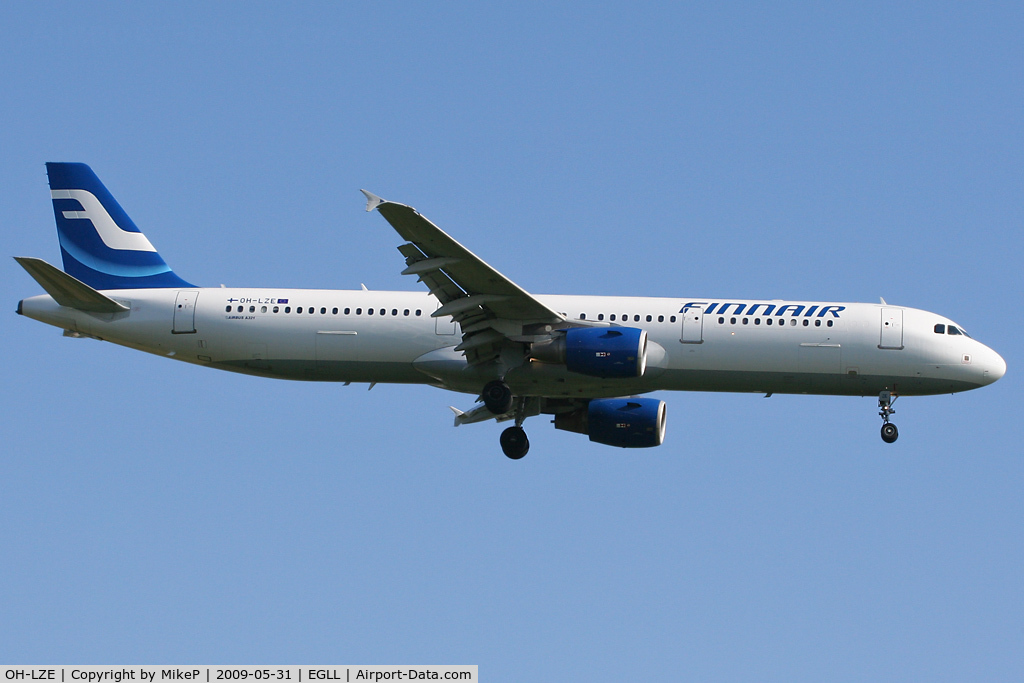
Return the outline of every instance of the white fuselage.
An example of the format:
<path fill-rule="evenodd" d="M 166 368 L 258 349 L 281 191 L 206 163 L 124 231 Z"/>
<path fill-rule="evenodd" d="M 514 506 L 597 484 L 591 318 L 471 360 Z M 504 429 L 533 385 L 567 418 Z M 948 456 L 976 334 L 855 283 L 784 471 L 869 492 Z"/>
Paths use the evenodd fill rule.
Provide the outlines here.
<path fill-rule="evenodd" d="M 656 390 L 678 390 L 873 395 L 887 389 L 902 395 L 953 393 L 983 386 L 997 380 L 1006 370 L 1001 356 L 965 334 L 936 333 L 936 326 L 956 325 L 946 318 L 925 311 L 882 304 L 830 303 L 701 299 L 572 296 L 536 296 L 539 301 L 571 320 L 587 320 L 645 329 L 651 342 L 644 376 L 632 379 L 601 379 L 570 372 L 563 366 L 530 361 L 511 364 L 506 380 L 517 396 L 590 397 L 631 395 Z M 88 313 L 59 305 L 47 294 L 26 299 L 18 306 L 21 314 L 68 331 L 178 360 L 232 371 L 282 379 L 351 382 L 424 383 L 466 393 L 477 393 L 488 377 L 454 349 L 463 339 L 450 317 L 432 318 L 438 302 L 427 293 L 374 291 L 199 288 L 108 290 L 103 293 L 131 308 L 124 313 Z"/>

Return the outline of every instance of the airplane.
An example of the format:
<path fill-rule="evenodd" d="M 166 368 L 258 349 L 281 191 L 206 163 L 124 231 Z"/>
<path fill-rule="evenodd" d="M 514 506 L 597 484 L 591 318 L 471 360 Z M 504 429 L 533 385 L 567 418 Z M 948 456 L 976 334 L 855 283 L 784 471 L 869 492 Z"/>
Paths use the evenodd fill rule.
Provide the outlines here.
<path fill-rule="evenodd" d="M 174 273 L 89 167 L 80 163 L 46 163 L 64 270 L 37 258 L 15 258 L 47 293 L 19 301 L 16 313 L 64 330 L 65 337 L 97 339 L 193 364 L 262 377 L 309 381 L 424 384 L 476 396 L 478 405 L 463 412 L 453 407 L 455 426 L 492 420 L 514 422 L 500 434 L 501 451 L 511 459 L 521 459 L 530 448 L 523 421 L 542 414 L 551 416 L 554 428 L 587 435 L 592 442 L 626 448 L 659 447 L 666 434 L 666 403 L 641 395 L 661 390 L 877 396 L 882 440 L 895 443 L 899 432 L 891 418 L 896 397 L 956 393 L 989 385 L 1005 375 L 1006 361 L 950 319 L 922 310 L 887 304 L 690 297 L 661 298 L 530 295 L 409 206 L 385 200 L 363 189 L 367 212 L 377 211 L 402 238 L 403 274 L 416 276 L 428 291 L 391 291 L 197 287 Z"/>

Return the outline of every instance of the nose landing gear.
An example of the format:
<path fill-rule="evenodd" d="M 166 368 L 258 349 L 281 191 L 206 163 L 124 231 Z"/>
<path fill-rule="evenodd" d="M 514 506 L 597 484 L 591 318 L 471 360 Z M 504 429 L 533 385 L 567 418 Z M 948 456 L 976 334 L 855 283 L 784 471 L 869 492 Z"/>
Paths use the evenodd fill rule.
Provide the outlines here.
<path fill-rule="evenodd" d="M 899 435 L 896 425 L 890 422 L 890 417 L 895 411 L 892 406 L 898 396 L 893 392 L 886 390 L 879 393 L 879 414 L 883 421 L 881 429 L 881 437 L 884 442 L 888 443 L 892 443 L 896 441 Z"/>

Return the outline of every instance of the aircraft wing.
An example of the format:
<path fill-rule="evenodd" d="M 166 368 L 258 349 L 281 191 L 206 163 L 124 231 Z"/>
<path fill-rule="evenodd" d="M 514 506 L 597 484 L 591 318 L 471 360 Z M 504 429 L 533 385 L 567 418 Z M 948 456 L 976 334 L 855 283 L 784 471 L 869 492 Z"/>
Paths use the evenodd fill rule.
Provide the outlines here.
<path fill-rule="evenodd" d="M 464 332 L 462 342 L 456 349 L 464 352 L 468 361 L 474 365 L 494 359 L 506 343 L 518 341 L 517 337 L 529 336 L 530 325 L 559 324 L 565 322 L 565 318 L 550 309 L 448 235 L 411 207 L 385 200 L 363 189 L 368 201 L 366 211 L 377 210 L 407 242 L 398 248 L 406 259 L 406 267 L 401 274 L 417 275 L 442 305 L 431 315 L 435 317 L 452 316 Z"/>

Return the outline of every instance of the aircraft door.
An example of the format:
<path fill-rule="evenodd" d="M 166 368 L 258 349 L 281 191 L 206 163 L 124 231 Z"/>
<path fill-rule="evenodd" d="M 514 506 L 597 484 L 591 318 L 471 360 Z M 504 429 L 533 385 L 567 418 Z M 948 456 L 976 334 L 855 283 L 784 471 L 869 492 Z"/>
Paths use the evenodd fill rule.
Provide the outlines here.
<path fill-rule="evenodd" d="M 687 343 L 698 344 L 703 342 L 702 331 L 703 324 L 704 310 L 702 306 L 692 306 L 685 309 L 682 313 L 682 322 L 681 343 Z"/>
<path fill-rule="evenodd" d="M 196 301 L 198 296 L 198 291 L 178 291 L 176 299 L 173 318 L 173 326 L 172 333 L 179 334 L 196 333 L 194 322 Z"/>
<path fill-rule="evenodd" d="M 903 341 L 903 310 L 894 308 L 881 308 L 881 321 L 880 342 L 878 346 L 881 349 L 893 349 L 898 350 L 904 348 Z"/>

